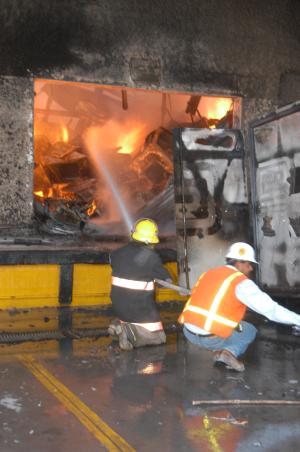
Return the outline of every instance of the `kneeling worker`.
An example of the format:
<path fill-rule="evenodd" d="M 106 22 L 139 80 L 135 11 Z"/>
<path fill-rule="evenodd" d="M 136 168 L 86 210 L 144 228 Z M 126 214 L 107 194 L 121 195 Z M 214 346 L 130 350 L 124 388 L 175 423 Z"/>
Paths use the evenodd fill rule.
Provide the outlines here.
<path fill-rule="evenodd" d="M 131 234 L 132 240 L 125 246 L 111 253 L 112 281 L 112 287 L 110 295 L 113 309 L 118 319 L 110 324 L 108 331 L 111 336 L 118 337 L 120 349 L 127 350 L 147 345 L 158 345 L 166 342 L 166 337 L 155 300 L 154 282 L 155 278 L 172 281 L 169 272 L 165 269 L 159 256 L 153 246 L 159 242 L 157 225 L 153 220 L 145 218 L 137 221 Z"/>
<path fill-rule="evenodd" d="M 193 289 L 191 296 L 178 320 L 184 325 L 183 332 L 186 338 L 192 343 L 213 351 L 214 355 L 214 361 L 224 363 L 226 367 L 238 371 L 243 371 L 245 367 L 237 358 L 245 352 L 250 343 L 254 341 L 257 330 L 253 325 L 242 320 L 246 313 L 247 307 L 273 321 L 284 324 L 300 326 L 300 316 L 276 303 L 271 297 L 264 292 L 249 278 L 254 266 L 257 262 L 255 256 L 254 249 L 247 243 L 239 242 L 233 244 L 229 249 L 226 256 L 226 265 L 209 270 L 201 275 Z"/>

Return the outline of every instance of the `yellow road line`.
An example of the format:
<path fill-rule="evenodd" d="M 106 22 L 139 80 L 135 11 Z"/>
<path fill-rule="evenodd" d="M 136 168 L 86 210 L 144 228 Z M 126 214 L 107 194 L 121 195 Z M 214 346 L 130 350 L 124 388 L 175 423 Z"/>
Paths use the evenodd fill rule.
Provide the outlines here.
<path fill-rule="evenodd" d="M 214 452 L 223 452 L 222 448 L 218 442 L 218 438 L 217 430 L 216 430 L 212 427 L 208 416 L 204 415 L 203 419 L 203 423 L 205 430 L 206 431 L 209 443 L 210 443 L 211 449 Z"/>
<path fill-rule="evenodd" d="M 61 402 L 67 407 L 69 411 L 73 413 L 79 420 L 97 439 L 108 451 L 117 451 L 134 452 L 135 450 L 120 436 L 114 431 L 94 412 L 86 405 L 73 393 L 49 372 L 47 371 L 45 367 L 38 362 L 30 355 L 24 355 L 18 355 L 19 359 L 40 382 Z"/>

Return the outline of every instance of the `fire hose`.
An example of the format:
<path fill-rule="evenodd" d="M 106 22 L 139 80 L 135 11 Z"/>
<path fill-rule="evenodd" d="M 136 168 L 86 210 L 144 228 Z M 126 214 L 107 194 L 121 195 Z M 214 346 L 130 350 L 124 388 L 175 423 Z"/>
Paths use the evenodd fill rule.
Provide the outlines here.
<path fill-rule="evenodd" d="M 167 281 L 156 278 L 155 277 L 155 282 L 164 287 L 177 291 L 179 294 L 184 295 L 191 295 L 191 290 L 184 287 L 178 286 L 174 284 Z"/>

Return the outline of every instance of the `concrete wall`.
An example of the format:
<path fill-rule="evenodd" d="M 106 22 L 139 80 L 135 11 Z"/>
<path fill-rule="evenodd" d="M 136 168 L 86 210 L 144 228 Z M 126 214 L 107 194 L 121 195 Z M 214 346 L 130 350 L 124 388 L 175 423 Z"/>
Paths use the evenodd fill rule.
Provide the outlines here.
<path fill-rule="evenodd" d="M 39 0 L 0 0 L 0 8 L 0 72 L 2 76 L 0 95 L 1 139 L 2 143 L 0 169 L 2 180 L 8 172 L 12 177 L 1 192 L 0 224 L 5 224 L 12 218 L 10 209 L 18 211 L 16 221 L 27 223 L 31 221 L 32 117 L 32 101 L 30 91 L 33 78 L 48 78 L 159 89 L 171 89 L 218 94 L 236 94 L 244 97 L 244 128 L 246 132 L 250 120 L 271 110 L 277 105 L 300 98 L 300 3 L 296 0 L 249 0 L 245 3 L 241 0 L 163 0 L 117 0 L 45 1 Z M 21 183 L 23 199 L 19 200 Z M 11 123 L 11 129 L 4 129 Z M 8 198 L 10 206 L 6 207 Z"/>
<path fill-rule="evenodd" d="M 0 77 L 0 193 L 0 216 L 2 225 L 19 225 L 31 223 L 32 217 L 32 181 L 33 159 L 32 130 L 33 102 L 33 85 L 32 80 L 21 77 Z"/>

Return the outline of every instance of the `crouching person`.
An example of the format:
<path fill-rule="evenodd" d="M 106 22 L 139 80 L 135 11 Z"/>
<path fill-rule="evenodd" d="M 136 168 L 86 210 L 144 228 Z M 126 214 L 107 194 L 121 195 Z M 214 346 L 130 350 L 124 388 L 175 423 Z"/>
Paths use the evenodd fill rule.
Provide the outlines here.
<path fill-rule="evenodd" d="M 153 220 L 145 218 L 137 221 L 131 235 L 132 240 L 126 245 L 111 253 L 112 281 L 112 286 L 110 295 L 114 312 L 118 318 L 109 325 L 108 331 L 111 336 L 118 339 L 120 348 L 124 350 L 131 350 L 135 347 L 140 347 L 148 345 L 158 345 L 166 342 L 166 337 L 155 300 L 154 279 L 157 278 L 171 281 L 171 276 L 164 266 L 154 247 L 159 242 L 157 225 Z"/>
<path fill-rule="evenodd" d="M 186 304 L 178 322 L 183 323 L 183 333 L 189 342 L 214 352 L 214 361 L 224 363 L 227 368 L 239 371 L 244 371 L 245 367 L 243 362 L 238 359 L 247 349 L 256 337 L 256 328 L 251 324 L 243 320 L 248 307 L 249 308 L 275 322 L 291 325 L 300 325 L 300 316 L 275 302 L 269 295 L 264 292 L 250 279 L 250 275 L 257 263 L 254 250 L 248 243 L 237 242 L 230 247 L 226 255 L 226 265 L 209 270 L 201 275 L 194 287 L 190 298 Z"/>

